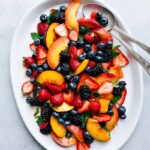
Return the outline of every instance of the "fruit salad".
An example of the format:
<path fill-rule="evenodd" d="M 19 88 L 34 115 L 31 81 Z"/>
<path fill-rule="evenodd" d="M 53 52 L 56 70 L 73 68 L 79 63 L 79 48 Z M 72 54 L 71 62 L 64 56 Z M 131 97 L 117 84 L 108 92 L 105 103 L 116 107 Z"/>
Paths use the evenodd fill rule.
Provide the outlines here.
<path fill-rule="evenodd" d="M 121 79 L 124 77 L 123 69 L 129 62 L 127 58 L 120 49 L 120 45 L 114 45 L 112 36 L 105 28 L 110 20 L 98 12 L 92 12 L 90 18 L 76 18 L 80 5 L 80 0 L 73 0 L 66 6 L 51 9 L 49 14 L 43 14 L 39 17 L 39 21 L 36 32 L 31 33 L 31 36 L 34 42 L 28 45 L 33 52 L 33 55 L 28 57 L 23 57 L 23 63 L 26 68 L 26 74 L 30 79 L 22 84 L 22 93 L 26 96 L 26 100 L 29 105 L 35 107 L 35 112 L 34 116 L 39 127 L 40 132 L 45 135 L 51 136 L 56 143 L 64 147 L 69 147 L 75 145 L 77 150 L 86 150 L 90 149 L 90 145 L 96 140 L 100 142 L 108 142 L 111 138 L 111 132 L 116 126 L 119 119 L 126 120 L 126 109 L 123 105 L 127 94 L 126 82 Z"/>

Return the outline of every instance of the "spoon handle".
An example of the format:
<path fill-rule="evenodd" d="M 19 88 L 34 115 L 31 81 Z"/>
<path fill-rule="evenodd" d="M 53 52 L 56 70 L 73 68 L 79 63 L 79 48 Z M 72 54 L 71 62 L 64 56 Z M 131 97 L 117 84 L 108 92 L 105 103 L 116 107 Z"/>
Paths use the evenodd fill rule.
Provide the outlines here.
<path fill-rule="evenodd" d="M 115 38 L 129 51 L 130 51 L 130 52 L 133 56 L 141 65 L 150 76 L 150 64 L 146 59 L 141 56 L 136 52 L 132 50 L 132 48 L 127 45 L 121 38 L 117 36 L 113 33 L 112 33 Z"/>
<path fill-rule="evenodd" d="M 129 40 L 135 43 L 140 47 L 145 50 L 149 55 L 150 53 L 150 47 L 143 43 L 134 38 L 128 34 L 123 31 L 123 30 L 116 26 L 112 29 L 116 31 L 125 37 Z"/>

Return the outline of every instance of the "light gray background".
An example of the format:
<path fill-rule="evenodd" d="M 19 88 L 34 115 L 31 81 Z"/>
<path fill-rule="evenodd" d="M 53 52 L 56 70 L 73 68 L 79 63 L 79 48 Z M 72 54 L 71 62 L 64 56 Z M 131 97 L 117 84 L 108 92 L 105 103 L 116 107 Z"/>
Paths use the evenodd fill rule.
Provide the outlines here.
<path fill-rule="evenodd" d="M 9 60 L 10 48 L 12 37 L 18 23 L 26 11 L 38 1 L 36 0 L 0 0 L 0 150 L 44 150 L 34 139 L 30 134 L 26 128 L 21 118 L 16 105 L 12 91 L 11 86 L 9 74 Z M 104 0 L 110 5 L 117 11 L 124 20 L 129 28 L 132 34 L 139 39 L 150 45 L 150 14 L 149 16 L 150 10 L 150 0 Z M 149 94 L 150 86 L 150 78 L 144 72 L 144 104 L 142 113 L 140 118 L 139 123 L 133 135 L 128 141 L 121 149 L 124 150 L 149 150 L 150 148 L 150 104 Z M 136 98 L 135 100 L 136 104 Z"/>

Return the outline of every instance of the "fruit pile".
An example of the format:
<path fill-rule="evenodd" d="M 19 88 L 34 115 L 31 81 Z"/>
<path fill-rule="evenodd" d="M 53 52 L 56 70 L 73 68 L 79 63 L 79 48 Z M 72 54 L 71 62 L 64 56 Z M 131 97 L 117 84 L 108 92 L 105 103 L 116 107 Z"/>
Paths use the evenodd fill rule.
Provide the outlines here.
<path fill-rule="evenodd" d="M 126 81 L 120 81 L 120 79 L 124 77 L 123 68 L 129 63 L 127 58 L 121 51 L 118 45 L 114 47 L 112 35 L 103 27 L 107 26 L 109 20 L 101 14 L 97 12 L 92 12 L 90 19 L 84 18 L 76 19 L 76 15 L 80 6 L 80 0 L 72 0 L 67 7 L 62 5 L 59 9 L 51 9 L 49 15 L 43 14 L 40 17 L 40 22 L 37 26 L 37 32 L 31 33 L 31 37 L 35 41 L 29 45 L 34 54 L 30 57 L 24 57 L 23 63 L 26 68 L 26 75 L 31 79 L 23 83 L 22 88 L 23 94 L 27 96 L 27 103 L 32 106 L 36 106 L 36 111 L 34 115 L 40 128 L 40 132 L 46 135 L 51 134 L 51 135 L 55 142 L 62 146 L 68 147 L 77 144 L 77 150 L 86 150 L 90 148 L 90 144 L 95 140 L 106 142 L 110 140 L 110 132 L 114 129 L 117 124 L 119 119 L 126 119 L 126 109 L 123 105 L 127 94 L 126 85 Z"/>

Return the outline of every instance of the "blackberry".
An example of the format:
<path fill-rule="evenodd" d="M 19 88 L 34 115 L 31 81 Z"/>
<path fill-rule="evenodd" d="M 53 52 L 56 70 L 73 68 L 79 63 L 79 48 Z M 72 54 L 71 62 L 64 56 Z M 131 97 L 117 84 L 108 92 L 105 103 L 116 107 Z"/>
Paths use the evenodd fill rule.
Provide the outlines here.
<path fill-rule="evenodd" d="M 60 11 L 57 11 L 53 13 L 51 17 L 51 21 L 53 22 L 64 23 L 65 17 L 64 13 Z"/>
<path fill-rule="evenodd" d="M 45 128 L 41 129 L 40 130 L 41 133 L 45 135 L 46 135 L 50 134 L 51 130 L 50 124 L 49 126 L 48 124 Z"/>
<path fill-rule="evenodd" d="M 125 81 L 120 81 L 118 85 L 119 85 L 120 90 L 123 91 L 125 89 L 126 83 Z"/>
<path fill-rule="evenodd" d="M 43 121 L 49 121 L 50 117 L 52 113 L 52 109 L 50 108 L 49 104 L 45 103 L 41 110 L 41 116 Z"/>
<path fill-rule="evenodd" d="M 26 101 L 29 105 L 30 103 L 30 106 L 43 106 L 43 102 L 40 102 L 37 97 L 33 98 L 29 97 L 27 97 Z"/>
<path fill-rule="evenodd" d="M 96 76 L 104 72 L 103 71 L 103 70 L 100 64 L 97 64 L 91 69 L 90 74 L 92 76 Z"/>
<path fill-rule="evenodd" d="M 106 49 L 107 50 L 103 50 L 103 61 L 105 62 L 109 62 L 113 59 L 113 55 L 112 50 Z"/>
<path fill-rule="evenodd" d="M 68 114 L 67 119 L 68 120 L 73 124 L 79 126 L 81 126 L 82 122 L 81 116 L 80 115 L 76 115 Z"/>
<path fill-rule="evenodd" d="M 113 95 L 116 96 L 117 96 L 121 97 L 122 91 L 119 87 L 115 87 L 113 91 Z"/>
<path fill-rule="evenodd" d="M 79 90 L 81 99 L 86 100 L 88 100 L 89 99 L 91 95 L 91 91 L 89 87 L 90 86 L 85 85 L 81 85 Z"/>
<path fill-rule="evenodd" d="M 65 51 L 62 51 L 60 54 L 60 61 L 63 62 L 69 62 L 69 61 L 71 57 L 69 53 Z"/>
<path fill-rule="evenodd" d="M 89 133 L 90 132 L 84 131 L 83 136 L 84 134 L 84 140 L 86 144 L 90 144 L 93 143 L 94 140 Z"/>
<path fill-rule="evenodd" d="M 106 126 L 106 122 L 100 122 L 99 125 L 103 128 Z"/>
<path fill-rule="evenodd" d="M 68 75 L 70 72 L 71 71 L 70 68 L 69 64 L 65 63 L 62 63 L 61 68 L 61 73 L 64 75 Z"/>

